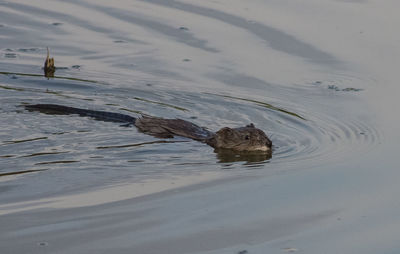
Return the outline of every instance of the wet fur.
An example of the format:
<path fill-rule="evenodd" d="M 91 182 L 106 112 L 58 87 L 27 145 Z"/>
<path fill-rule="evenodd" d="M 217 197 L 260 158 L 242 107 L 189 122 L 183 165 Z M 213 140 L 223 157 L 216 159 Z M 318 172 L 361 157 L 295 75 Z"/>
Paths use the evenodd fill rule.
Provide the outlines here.
<path fill-rule="evenodd" d="M 137 118 L 128 115 L 103 111 L 99 111 L 83 109 L 53 104 L 37 104 L 35 105 L 26 105 L 25 108 L 31 111 L 38 111 L 49 114 L 76 114 L 80 116 L 85 116 L 92 117 L 98 120 L 124 123 L 127 125 L 134 125 L 143 133 L 160 138 L 172 138 L 175 136 L 180 136 L 203 142 L 213 147 L 217 150 L 222 149 L 227 149 L 240 152 L 247 151 L 254 151 L 271 152 L 272 143 L 263 131 L 250 124 L 244 127 L 234 128 L 224 127 L 215 133 L 210 131 L 191 122 L 180 119 L 165 119 L 156 117 L 144 116 Z"/>

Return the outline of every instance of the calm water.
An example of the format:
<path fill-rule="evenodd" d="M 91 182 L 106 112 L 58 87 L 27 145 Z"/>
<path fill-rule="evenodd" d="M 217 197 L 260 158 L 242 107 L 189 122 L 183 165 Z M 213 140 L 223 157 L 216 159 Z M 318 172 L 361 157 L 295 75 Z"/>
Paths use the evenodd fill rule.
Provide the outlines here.
<path fill-rule="evenodd" d="M 190 174 L 197 171 L 242 170 L 257 166 L 258 170 L 277 170 L 304 163 L 311 166 L 356 155 L 379 141 L 378 132 L 365 116 L 365 106 L 358 96 L 374 82 L 347 71 L 346 64 L 329 54 L 272 27 L 214 10 L 183 3 L 169 9 L 172 2 L 166 1 L 107 3 L 69 1 L 65 2 L 50 1 L 42 5 L 26 3 L 8 2 L 1 4 L 1 98 L 1 174 L 31 170 L 41 172 L 17 179 L 16 183 L 22 182 L 26 192 L 32 195 L 31 182 L 43 182 L 39 191 L 44 193 L 106 184 L 131 178 L 160 177 L 164 174 Z M 251 122 L 268 133 L 275 144 L 272 160 L 256 163 L 238 162 L 226 163 L 209 147 L 198 142 L 150 143 L 157 139 L 138 133 L 135 129 L 73 116 L 53 116 L 27 112 L 20 106 L 26 103 L 51 103 L 131 114 L 143 113 L 168 118 L 183 118 L 214 130 L 227 126 L 242 126 Z M 48 45 L 58 67 L 54 78 L 43 77 L 41 69 Z M 276 61 L 286 61 L 280 71 L 281 78 L 276 75 Z M 56 184 L 52 179 L 59 179 Z"/>
<path fill-rule="evenodd" d="M 285 16 L 285 10 L 298 10 L 305 23 L 315 14 L 316 19 L 323 20 L 324 11 L 313 13 L 311 1 L 303 6 L 275 1 L 251 1 L 247 4 L 238 1 L 185 1 L 161 0 L 137 1 L 19 1 L 0 1 L 0 200 L 3 204 L 87 191 L 117 184 L 133 183 L 173 176 L 188 176 L 207 173 L 216 173 L 228 176 L 281 174 L 338 164 L 349 160 L 361 162 L 366 154 L 374 152 L 374 148 L 383 142 L 382 128 L 378 125 L 379 119 L 372 111 L 371 94 L 379 84 L 378 77 L 354 62 L 357 56 L 350 53 L 362 39 L 365 27 L 354 32 L 349 28 L 341 35 L 351 37 L 351 43 L 340 48 L 324 30 L 319 37 L 315 22 L 309 29 L 293 21 L 297 17 L 293 13 Z M 228 126 L 237 127 L 251 123 L 267 132 L 274 144 L 272 159 L 252 163 L 244 158 L 229 161 L 215 153 L 210 146 L 183 138 L 168 139 L 175 142 L 153 142 L 160 140 L 140 133 L 134 128 L 73 116 L 58 116 L 27 112 L 21 105 L 34 103 L 53 103 L 83 108 L 123 113 L 135 116 L 146 114 L 167 118 L 182 118 L 213 130 Z M 362 1 L 326 1 L 325 11 L 332 5 L 344 13 L 368 5 Z M 42 68 L 46 53 L 48 47 L 57 67 L 54 79 L 44 77 Z M 344 20 L 336 24 L 328 22 L 323 26 L 344 29 Z"/>

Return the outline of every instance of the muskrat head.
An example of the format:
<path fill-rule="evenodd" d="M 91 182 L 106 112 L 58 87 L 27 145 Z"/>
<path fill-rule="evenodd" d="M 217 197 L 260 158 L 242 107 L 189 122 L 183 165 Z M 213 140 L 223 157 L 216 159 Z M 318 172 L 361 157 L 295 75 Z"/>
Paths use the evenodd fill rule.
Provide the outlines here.
<path fill-rule="evenodd" d="M 207 143 L 216 149 L 228 149 L 240 152 L 249 151 L 258 151 L 271 152 L 272 143 L 265 133 L 261 130 L 255 127 L 253 123 L 244 127 L 236 128 L 232 129 L 232 128 L 225 127 L 216 132 L 214 136 L 207 141 Z"/>

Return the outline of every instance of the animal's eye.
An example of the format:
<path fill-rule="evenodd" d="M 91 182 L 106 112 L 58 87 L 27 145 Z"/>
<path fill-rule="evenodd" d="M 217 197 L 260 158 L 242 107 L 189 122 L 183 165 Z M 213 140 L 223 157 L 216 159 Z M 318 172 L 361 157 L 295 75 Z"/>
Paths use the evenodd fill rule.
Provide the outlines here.
<path fill-rule="evenodd" d="M 249 140 L 249 135 L 246 135 L 245 138 L 245 140 Z"/>

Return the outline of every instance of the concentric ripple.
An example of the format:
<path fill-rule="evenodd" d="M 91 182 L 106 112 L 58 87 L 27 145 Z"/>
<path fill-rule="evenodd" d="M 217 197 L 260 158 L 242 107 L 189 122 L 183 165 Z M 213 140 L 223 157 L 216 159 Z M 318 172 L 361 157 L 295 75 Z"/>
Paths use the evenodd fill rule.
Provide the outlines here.
<path fill-rule="evenodd" d="M 232 108 L 251 107 L 247 112 L 248 116 L 238 111 L 238 118 L 249 118 L 258 122 L 258 127 L 264 129 L 269 135 L 273 143 L 273 153 L 271 163 L 295 164 L 306 161 L 311 164 L 320 164 L 337 161 L 356 156 L 369 151 L 380 142 L 381 136 L 379 131 L 371 122 L 371 117 L 367 113 L 361 100 L 357 97 L 357 93 L 346 93 L 342 90 L 338 91 L 325 90 L 325 87 L 304 88 L 304 97 L 298 97 L 298 89 L 285 89 L 285 93 L 275 93 L 275 98 L 267 98 L 258 100 L 239 97 L 222 95 L 221 98 L 230 103 Z M 306 96 L 312 92 L 313 96 Z M 214 104 L 218 104 L 217 100 L 213 102 Z M 223 110 L 223 102 L 220 109 Z"/>
<path fill-rule="evenodd" d="M 324 48 L 272 24 L 260 17 L 250 17 L 256 22 L 249 22 L 248 14 L 230 9 L 206 8 L 181 1 L 131 1 L 117 5 L 104 1 L 21 0 L 16 3 L 10 1 L 0 3 L 0 20 L 3 46 L 0 50 L 0 176 L 27 176 L 8 199 L 25 191 L 29 197 L 38 185 L 37 195 L 102 186 L 112 183 L 175 175 L 194 174 L 232 169 L 241 172 L 250 168 L 265 172 L 290 168 L 304 168 L 342 161 L 368 152 L 381 141 L 380 131 L 374 125 L 362 95 L 374 81 L 363 77 L 362 72 L 352 71 L 335 55 Z M 136 116 L 144 114 L 166 118 L 181 118 L 215 131 L 227 126 L 235 128 L 251 123 L 266 132 L 273 142 L 273 156 L 245 156 L 218 154 L 206 144 L 187 139 L 160 140 L 136 131 L 134 127 L 129 128 L 74 116 L 54 116 L 24 111 L 22 104 L 47 103 L 114 112 Z M 49 46 L 57 68 L 54 78 L 44 78 L 42 67 Z"/>
<path fill-rule="evenodd" d="M 297 162 L 300 160 L 312 161 L 314 163 L 325 163 L 329 161 L 339 161 L 349 156 L 357 156 L 357 154 L 369 151 L 375 145 L 379 139 L 379 132 L 371 126 L 367 125 L 361 121 L 356 119 L 350 119 L 342 120 L 331 117 L 327 115 L 320 116 L 308 114 L 309 120 L 303 124 L 295 123 L 289 127 L 281 129 L 277 132 L 272 134 L 272 139 L 274 143 L 273 161 L 278 160 L 288 162 Z"/>

